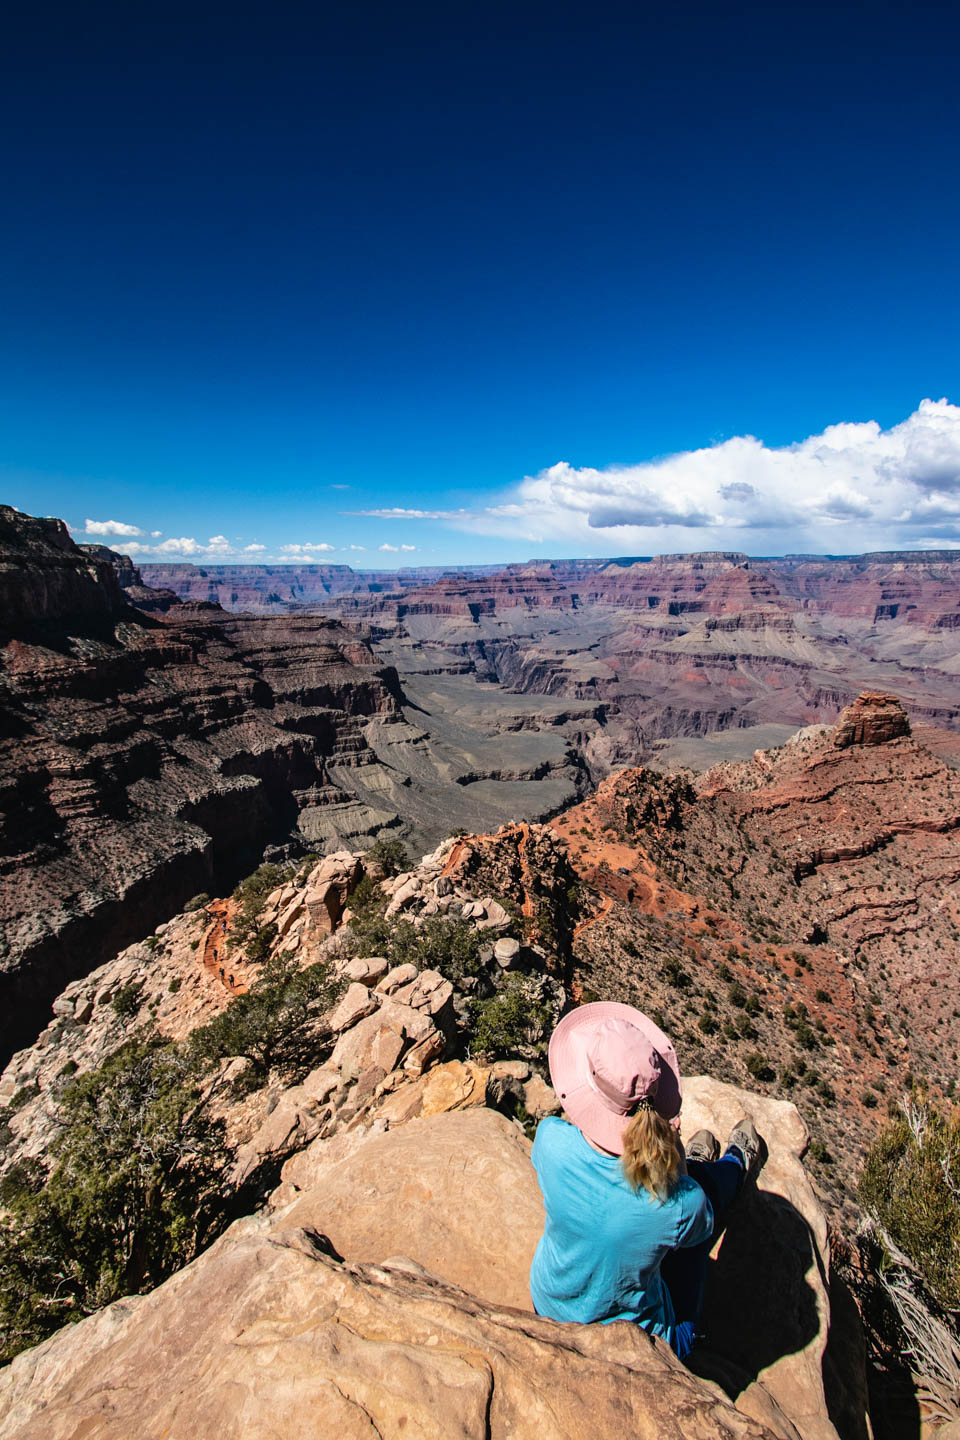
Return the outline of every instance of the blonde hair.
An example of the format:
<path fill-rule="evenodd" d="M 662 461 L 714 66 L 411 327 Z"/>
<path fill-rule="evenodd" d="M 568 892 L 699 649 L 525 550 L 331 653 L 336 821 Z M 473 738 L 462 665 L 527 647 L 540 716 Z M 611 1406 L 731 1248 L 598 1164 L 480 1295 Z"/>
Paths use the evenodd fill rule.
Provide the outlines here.
<path fill-rule="evenodd" d="M 626 1178 L 635 1191 L 644 1186 L 653 1198 L 662 1202 L 668 1198 L 676 1183 L 680 1170 L 680 1156 L 674 1132 L 668 1121 L 651 1108 L 642 1107 L 630 1121 L 623 1134 L 622 1166 Z"/>

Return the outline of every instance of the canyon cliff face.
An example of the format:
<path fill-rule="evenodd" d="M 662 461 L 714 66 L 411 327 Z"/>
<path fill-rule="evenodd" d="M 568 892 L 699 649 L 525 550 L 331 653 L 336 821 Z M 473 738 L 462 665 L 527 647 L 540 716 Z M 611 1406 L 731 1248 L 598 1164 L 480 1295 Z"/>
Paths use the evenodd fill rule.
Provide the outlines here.
<path fill-rule="evenodd" d="M 408 567 L 394 571 L 355 571 L 350 566 L 333 564 L 208 565 L 148 563 L 140 568 L 147 587 L 168 590 L 183 601 L 217 603 L 227 610 L 256 614 L 281 614 L 296 610 L 313 608 L 336 596 L 365 595 L 402 591 L 406 588 L 420 586 L 450 572 L 442 567 Z M 498 568 L 494 566 L 465 567 L 471 575 L 482 576 Z"/>
<path fill-rule="evenodd" d="M 238 619 L 213 610 L 173 606 L 161 620 L 130 606 L 112 563 L 74 546 L 61 522 L 34 520 L 4 507 L 0 512 L 0 587 L 3 603 L 0 667 L 0 856 L 0 1015 L 0 1049 L 8 1050 L 36 1034 L 52 999 L 65 984 L 170 916 L 188 897 L 253 868 L 266 845 L 302 841 L 302 818 L 340 806 L 356 810 L 355 798 L 329 777 L 333 766 L 341 777 L 374 758 L 362 731 L 369 719 L 398 720 L 401 695 L 395 671 L 377 664 L 364 642 L 326 618 Z"/>

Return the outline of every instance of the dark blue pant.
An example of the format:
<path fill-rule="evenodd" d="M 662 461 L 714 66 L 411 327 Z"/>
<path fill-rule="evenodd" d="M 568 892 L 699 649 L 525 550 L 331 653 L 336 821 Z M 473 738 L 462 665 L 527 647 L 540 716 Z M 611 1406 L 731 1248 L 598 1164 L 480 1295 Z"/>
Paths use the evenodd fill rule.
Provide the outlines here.
<path fill-rule="evenodd" d="M 699 1329 L 710 1252 L 724 1225 L 726 1212 L 737 1198 L 745 1178 L 745 1171 L 738 1154 L 728 1153 L 715 1162 L 687 1161 L 688 1173 L 703 1189 L 711 1203 L 714 1215 L 714 1229 L 712 1235 L 696 1246 L 674 1250 L 664 1260 L 661 1267 L 661 1275 L 669 1290 L 673 1304 L 677 1329 L 676 1352 L 682 1360 L 689 1354 Z"/>

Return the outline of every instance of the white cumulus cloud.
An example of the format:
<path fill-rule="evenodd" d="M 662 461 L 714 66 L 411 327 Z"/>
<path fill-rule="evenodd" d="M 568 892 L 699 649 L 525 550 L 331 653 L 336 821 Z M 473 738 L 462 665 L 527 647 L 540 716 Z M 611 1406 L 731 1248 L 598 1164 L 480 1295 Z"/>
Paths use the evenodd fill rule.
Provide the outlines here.
<path fill-rule="evenodd" d="M 398 547 L 388 543 L 384 543 L 378 547 L 381 552 L 393 552 L 397 554 L 399 547 Z"/>
<path fill-rule="evenodd" d="M 875 421 L 838 423 L 791 445 L 771 448 L 752 435 L 735 436 L 710 447 L 678 453 L 656 461 L 597 468 L 559 462 L 522 481 L 502 502 L 475 513 L 468 529 L 513 538 L 529 525 L 529 539 L 578 541 L 586 548 L 603 541 L 607 553 L 649 552 L 677 549 L 734 548 L 758 553 L 788 550 L 850 551 L 855 549 L 953 545 L 960 536 L 960 406 L 926 399 L 904 421 L 885 430 Z"/>
<path fill-rule="evenodd" d="M 88 518 L 84 522 L 84 528 L 81 533 L 88 535 L 105 535 L 123 537 L 139 537 L 146 533 L 139 527 L 115 520 L 98 521 Z"/>
<path fill-rule="evenodd" d="M 330 552 L 336 549 L 334 545 L 324 542 L 306 542 L 286 544 L 279 547 L 280 553 L 293 556 L 303 556 L 315 553 Z"/>

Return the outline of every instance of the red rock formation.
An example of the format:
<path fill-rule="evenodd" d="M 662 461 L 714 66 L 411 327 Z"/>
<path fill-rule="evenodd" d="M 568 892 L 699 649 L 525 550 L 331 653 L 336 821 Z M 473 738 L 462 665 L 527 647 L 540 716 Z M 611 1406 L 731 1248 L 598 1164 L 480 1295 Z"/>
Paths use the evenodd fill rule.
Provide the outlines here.
<path fill-rule="evenodd" d="M 835 726 L 833 743 L 838 748 L 844 748 L 854 745 L 882 745 L 893 739 L 911 734 L 909 720 L 899 700 L 895 697 L 873 692 L 864 692 L 849 706 L 843 710 Z"/>

